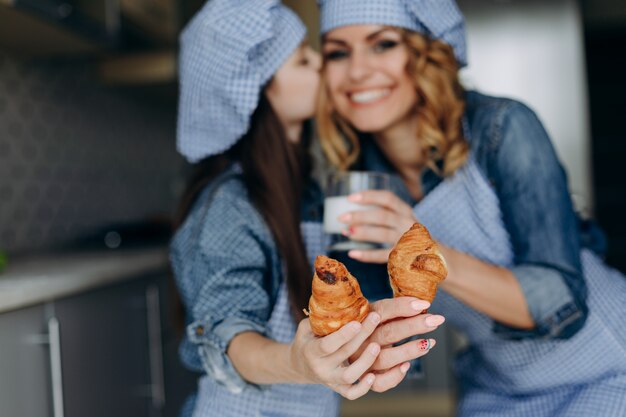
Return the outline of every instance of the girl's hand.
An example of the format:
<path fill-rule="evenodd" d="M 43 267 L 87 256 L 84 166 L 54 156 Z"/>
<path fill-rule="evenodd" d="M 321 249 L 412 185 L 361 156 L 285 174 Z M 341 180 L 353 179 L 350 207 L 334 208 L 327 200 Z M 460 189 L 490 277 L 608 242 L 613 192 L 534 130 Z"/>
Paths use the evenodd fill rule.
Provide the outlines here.
<path fill-rule="evenodd" d="M 381 351 L 370 369 L 376 376 L 374 383 L 370 389 L 377 392 L 384 392 L 396 386 L 403 380 L 410 365 L 408 361 L 426 355 L 435 344 L 435 339 L 421 339 L 409 341 L 397 346 L 392 345 L 409 337 L 430 332 L 438 328 L 445 320 L 444 316 L 428 314 L 418 314 L 431 305 L 427 302 L 413 297 L 399 297 L 390 299 L 384 299 L 370 304 L 371 310 L 381 315 L 381 322 L 376 329 L 357 352 L 349 360 L 356 360 L 370 343 L 375 343 L 381 347 Z"/>
<path fill-rule="evenodd" d="M 349 195 L 348 200 L 359 204 L 375 206 L 377 207 L 366 210 L 343 213 L 338 219 L 347 225 L 347 230 L 344 234 L 351 239 L 384 244 L 389 248 L 384 249 L 362 250 L 350 250 L 347 255 L 362 262 L 377 263 L 386 263 L 391 249 L 403 234 L 407 230 L 417 221 L 411 207 L 391 192 L 386 190 L 369 190 Z"/>
<path fill-rule="evenodd" d="M 311 330 L 309 319 L 305 319 L 300 322 L 293 342 L 289 347 L 289 358 L 292 368 L 297 375 L 297 380 L 306 383 L 319 383 L 329 387 L 344 397 L 351 400 L 361 397 L 369 391 L 376 379 L 374 373 L 368 371 L 374 364 L 380 351 L 380 345 L 375 342 L 366 342 L 366 339 L 372 335 L 381 318 L 377 312 L 371 312 L 362 323 L 356 322 L 350 322 L 335 332 L 323 337 L 316 336 Z M 347 361 L 351 357 L 355 359 L 351 362 Z M 358 350 L 360 354 L 355 355 Z"/>

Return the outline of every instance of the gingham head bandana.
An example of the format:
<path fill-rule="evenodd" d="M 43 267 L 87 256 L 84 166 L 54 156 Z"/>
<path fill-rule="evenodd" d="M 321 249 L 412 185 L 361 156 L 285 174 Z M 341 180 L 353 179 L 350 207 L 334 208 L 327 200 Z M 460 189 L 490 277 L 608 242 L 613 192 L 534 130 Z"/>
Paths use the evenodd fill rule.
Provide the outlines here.
<path fill-rule="evenodd" d="M 362 24 L 388 25 L 408 29 L 442 41 L 452 46 L 456 58 L 462 68 L 467 65 L 467 57 L 464 18 L 454 0 L 318 0 L 320 11 L 321 34 L 342 26 Z"/>
<path fill-rule="evenodd" d="M 177 150 L 191 162 L 196 162 L 206 157 L 222 153 L 234 145 L 249 129 L 250 119 L 257 106 L 262 88 L 304 39 L 306 29 L 297 16 L 277 0 L 210 0 L 183 30 L 180 40 L 181 45 L 179 59 L 180 87 L 177 134 Z"/>

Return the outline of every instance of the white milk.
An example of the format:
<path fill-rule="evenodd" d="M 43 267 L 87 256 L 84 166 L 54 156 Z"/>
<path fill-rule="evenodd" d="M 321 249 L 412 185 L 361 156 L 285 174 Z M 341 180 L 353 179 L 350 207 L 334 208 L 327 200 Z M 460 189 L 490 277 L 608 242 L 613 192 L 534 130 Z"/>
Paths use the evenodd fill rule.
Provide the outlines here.
<path fill-rule="evenodd" d="M 363 205 L 348 201 L 348 196 L 337 196 L 335 197 L 327 197 L 324 202 L 324 231 L 330 234 L 334 233 L 339 234 L 348 227 L 346 224 L 341 222 L 337 219 L 340 215 L 349 211 L 361 211 L 376 207 L 371 205 Z"/>

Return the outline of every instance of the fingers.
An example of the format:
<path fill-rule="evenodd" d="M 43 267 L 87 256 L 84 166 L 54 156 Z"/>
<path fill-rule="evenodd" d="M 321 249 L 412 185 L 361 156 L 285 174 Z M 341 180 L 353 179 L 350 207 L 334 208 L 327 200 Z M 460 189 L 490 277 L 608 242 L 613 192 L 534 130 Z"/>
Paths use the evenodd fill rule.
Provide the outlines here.
<path fill-rule="evenodd" d="M 380 315 L 375 312 L 370 312 L 366 318 L 361 323 L 354 321 L 347 324 L 342 327 L 337 331 L 321 338 L 317 346 L 318 352 L 323 356 L 336 356 L 334 359 L 339 363 L 343 362 L 361 346 L 367 338 L 371 336 L 380 322 Z"/>
<path fill-rule="evenodd" d="M 362 378 L 358 383 L 353 385 L 351 384 L 339 385 L 333 388 L 334 390 L 347 399 L 352 400 L 359 398 L 364 395 L 368 392 L 375 381 L 375 374 L 369 373 Z"/>
<path fill-rule="evenodd" d="M 338 363 L 342 363 L 348 359 L 363 345 L 376 329 L 380 321 L 380 314 L 371 311 L 362 323 L 361 331 L 342 346 L 333 357 Z"/>
<path fill-rule="evenodd" d="M 370 311 L 375 311 L 380 315 L 382 323 L 398 318 L 412 317 L 429 308 L 430 304 L 429 302 L 412 297 L 398 297 L 396 298 L 383 299 L 370 304 Z"/>
<path fill-rule="evenodd" d="M 361 331 L 362 325 L 356 321 L 352 321 L 343 326 L 337 331 L 319 339 L 319 343 L 312 344 L 320 356 L 328 356 L 335 353 L 350 340 L 351 340 Z"/>
<path fill-rule="evenodd" d="M 387 243 L 391 246 L 396 243 L 404 231 L 408 229 L 414 222 L 410 222 L 409 226 L 401 225 L 399 220 L 394 227 L 395 228 L 363 224 L 359 225 L 351 224 L 347 231 L 341 232 L 347 237 L 354 240 L 382 243 Z"/>
<path fill-rule="evenodd" d="M 377 263 L 382 264 L 387 263 L 389 255 L 391 249 L 375 249 L 373 250 L 351 250 L 348 252 L 348 256 L 359 261 L 367 263 Z"/>
<path fill-rule="evenodd" d="M 385 346 L 398 342 L 407 338 L 413 336 L 430 332 L 434 330 L 446 320 L 443 316 L 427 314 L 423 314 L 417 316 L 393 320 L 379 326 L 372 335 L 370 340 L 379 344 Z"/>
<path fill-rule="evenodd" d="M 398 346 L 382 349 L 371 369 L 374 370 L 384 370 L 392 368 L 398 365 L 423 356 L 427 354 L 435 345 L 436 343 L 435 339 L 420 339 L 410 341 Z"/>
<path fill-rule="evenodd" d="M 396 225 L 400 216 L 395 212 L 387 209 L 377 208 L 372 208 L 367 210 L 353 211 L 344 213 L 338 218 L 341 222 L 349 224 L 354 226 L 366 224 L 392 228 Z"/>
<path fill-rule="evenodd" d="M 404 378 L 410 366 L 409 362 L 405 362 L 404 364 L 398 365 L 391 369 L 382 373 L 377 373 L 374 382 L 371 387 L 371 390 L 377 392 L 384 392 L 397 386 Z"/>
<path fill-rule="evenodd" d="M 386 190 L 367 190 L 350 195 L 348 199 L 353 202 L 366 205 L 377 205 L 396 212 L 405 216 L 414 216 L 410 206 L 390 191 Z"/>
<path fill-rule="evenodd" d="M 344 368 L 341 372 L 340 380 L 344 383 L 348 384 L 353 383 L 359 379 L 363 375 L 374 365 L 381 350 L 381 347 L 375 343 L 370 343 L 360 356 L 349 366 Z"/>

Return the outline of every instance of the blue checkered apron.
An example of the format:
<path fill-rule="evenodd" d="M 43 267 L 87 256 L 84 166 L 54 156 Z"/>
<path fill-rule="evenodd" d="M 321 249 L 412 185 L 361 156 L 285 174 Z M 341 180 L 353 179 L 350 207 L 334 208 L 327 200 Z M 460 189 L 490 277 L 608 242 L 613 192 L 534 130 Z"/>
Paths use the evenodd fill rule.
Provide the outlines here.
<path fill-rule="evenodd" d="M 268 385 L 261 390 L 250 388 L 238 394 L 230 392 L 222 386 L 217 384 L 210 377 L 204 376 L 199 380 L 197 397 L 193 417 L 213 416 L 218 417 L 333 417 L 339 414 L 339 396 L 326 387 L 319 385 L 285 384 Z M 291 341 L 295 335 L 297 326 L 291 314 L 287 294 L 286 285 L 282 283 L 268 325 L 270 338 L 279 342 L 287 343 Z M 307 251 L 311 264 L 316 256 L 325 252 L 324 236 L 321 223 L 308 222 L 300 224 Z"/>
<path fill-rule="evenodd" d="M 445 315 L 449 323 L 466 335 L 471 345 L 457 359 L 455 368 L 461 387 L 461 395 L 458 416 L 539 417 L 591 417 L 626 417 L 626 279 L 622 274 L 608 267 L 590 251 L 582 250 L 581 256 L 583 271 L 589 291 L 588 301 L 590 312 L 586 325 L 570 340 L 557 340 L 529 339 L 517 341 L 503 339 L 492 332 L 492 319 L 470 308 L 443 291 L 439 292 L 431 310 Z M 414 209 L 417 219 L 425 224 L 436 239 L 444 244 L 492 264 L 507 267 L 512 266 L 514 256 L 509 235 L 503 222 L 497 196 L 472 157 L 453 177 L 444 181 L 426 196 Z"/>

